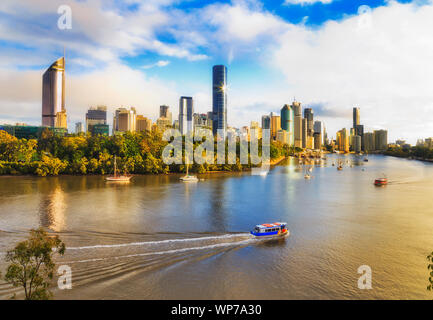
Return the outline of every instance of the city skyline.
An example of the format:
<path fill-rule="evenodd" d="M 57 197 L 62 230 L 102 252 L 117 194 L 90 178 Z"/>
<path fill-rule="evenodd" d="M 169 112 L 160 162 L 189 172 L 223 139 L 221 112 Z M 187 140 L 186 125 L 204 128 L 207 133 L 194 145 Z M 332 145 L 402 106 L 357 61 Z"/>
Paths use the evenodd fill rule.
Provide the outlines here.
<path fill-rule="evenodd" d="M 228 93 L 228 125 L 238 127 L 248 125 L 250 120 L 260 121 L 262 115 L 271 111 L 277 112 L 295 96 L 306 106 L 311 107 L 326 124 L 331 136 L 343 126 L 351 128 L 352 108 L 356 106 L 362 108 L 364 123 L 372 125 L 363 130 L 389 129 L 390 142 L 402 138 L 413 144 L 418 138 L 432 136 L 433 125 L 428 121 L 420 126 L 419 119 L 428 119 L 433 98 L 428 87 L 429 79 L 419 73 L 429 74 L 428 52 L 433 51 L 430 44 L 416 42 L 414 34 L 429 39 L 429 13 L 433 12 L 433 5 L 377 1 L 371 5 L 367 15 L 360 10 L 361 2 L 354 1 L 342 4 L 337 1 L 302 5 L 252 1 L 175 3 L 169 2 L 162 5 L 152 3 L 152 14 L 137 2 L 129 7 L 120 7 L 112 2 L 103 8 L 94 0 L 91 13 L 96 24 L 90 29 L 88 15 L 81 15 L 84 7 L 78 2 L 70 1 L 74 23 L 71 30 L 58 30 L 57 25 L 57 8 L 61 1 L 38 1 L 37 11 L 34 2 L 18 3 L 6 0 L 0 10 L 6 16 L 0 23 L 2 27 L 0 52 L 3 57 L 0 98 L 0 123 L 24 122 L 36 125 L 39 120 L 34 111 L 40 108 L 40 72 L 48 67 L 47 61 L 55 61 L 67 46 L 66 109 L 68 113 L 68 126 L 70 131 L 90 106 L 104 104 L 111 110 L 123 106 L 132 106 L 155 121 L 158 117 L 158 105 L 167 104 L 175 111 L 180 96 L 193 96 L 196 113 L 204 113 L 212 109 L 211 66 L 224 63 L 230 70 L 230 87 Z M 200 19 L 192 26 L 169 20 L 177 9 L 186 20 L 192 15 L 202 14 L 209 19 Z M 128 16 L 129 25 L 121 24 L 114 26 L 127 34 L 115 33 L 111 27 L 105 30 L 109 13 L 122 18 Z M 35 33 L 36 28 L 27 29 L 32 21 L 45 21 L 45 31 L 42 35 Z M 386 41 L 382 43 L 376 34 L 381 34 L 386 39 L 395 39 L 395 31 L 400 36 L 395 44 Z M 159 35 L 174 28 L 179 32 L 167 38 Z M 407 52 L 397 56 L 391 53 L 403 46 Z M 33 10 L 26 17 L 21 9 L 24 5 Z M 147 24 L 139 23 L 149 16 L 157 16 Z M 395 16 L 403 17 L 405 28 L 401 27 Z M 237 26 L 234 21 L 248 21 L 247 26 Z M 130 25 L 138 28 L 137 35 L 128 30 Z M 16 28 L 12 28 L 11 21 L 21 21 Z M 410 62 L 417 61 L 422 68 L 418 68 Z M 232 17 L 226 23 L 222 23 L 225 16 Z M 307 39 L 312 39 L 315 45 L 309 45 Z M 108 124 L 113 122 L 109 112 Z M 181 81 L 176 74 L 183 74 Z M 46 14 L 48 19 L 39 19 Z M 117 88 L 109 91 L 105 88 Z"/>

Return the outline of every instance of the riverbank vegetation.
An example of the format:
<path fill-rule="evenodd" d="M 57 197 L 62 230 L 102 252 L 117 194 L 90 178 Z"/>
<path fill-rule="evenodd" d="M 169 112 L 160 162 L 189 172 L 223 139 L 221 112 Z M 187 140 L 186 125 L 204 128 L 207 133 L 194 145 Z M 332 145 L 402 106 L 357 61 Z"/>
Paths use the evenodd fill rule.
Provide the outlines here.
<path fill-rule="evenodd" d="M 185 172 L 185 165 L 166 165 L 162 159 L 162 152 L 168 142 L 162 140 L 162 133 L 157 131 L 149 132 L 126 133 L 121 135 L 107 136 L 98 135 L 94 136 L 82 134 L 80 135 L 56 136 L 49 130 L 44 131 L 39 140 L 18 139 L 4 131 L 0 131 L 0 175 L 10 175 L 31 174 L 42 176 L 65 174 L 75 174 L 79 175 L 94 174 L 108 174 L 113 172 L 114 158 L 116 156 L 118 168 L 122 171 L 134 174 L 164 174 L 172 172 Z M 248 170 L 254 165 L 250 164 L 241 165 L 239 159 L 239 152 L 240 148 L 238 143 L 236 164 L 216 164 L 216 151 L 214 164 L 191 164 L 190 172 L 203 173 L 210 171 L 239 171 Z M 271 142 L 270 149 L 270 160 L 293 154 L 294 150 L 287 145 L 276 142 Z M 261 144 L 259 140 L 259 157 L 261 154 Z M 200 143 L 194 143 L 196 147 Z"/>
<path fill-rule="evenodd" d="M 426 147 L 420 146 L 415 146 L 413 147 L 408 148 L 396 147 L 391 147 L 386 151 L 383 153 L 386 155 L 405 158 L 411 158 L 419 160 L 433 160 L 433 149 L 430 149 Z"/>

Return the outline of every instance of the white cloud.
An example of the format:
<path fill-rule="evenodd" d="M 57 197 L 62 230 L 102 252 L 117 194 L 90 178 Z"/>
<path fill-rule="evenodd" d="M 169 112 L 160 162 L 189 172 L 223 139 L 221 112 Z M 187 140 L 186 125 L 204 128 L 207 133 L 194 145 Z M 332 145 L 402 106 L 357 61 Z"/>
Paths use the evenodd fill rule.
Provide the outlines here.
<path fill-rule="evenodd" d="M 179 95 L 176 91 L 175 85 L 164 83 L 156 79 L 147 77 L 141 72 L 119 64 L 113 63 L 103 69 L 84 74 L 67 74 L 66 81 L 66 106 L 68 117 L 69 128 L 73 130 L 73 122 L 83 121 L 85 113 L 90 106 L 99 105 L 108 105 L 110 118 L 115 108 L 122 106 L 135 106 L 138 113 L 143 114 L 156 120 L 160 104 L 166 104 L 176 107 Z M 27 122 L 40 125 L 42 71 L 21 71 L 2 69 L 0 73 L 0 123 L 6 122 L 11 123 L 11 119 L 18 119 L 22 118 L 31 119 Z"/>
<path fill-rule="evenodd" d="M 402 4 L 391 2 L 385 7 L 380 7 L 371 11 L 370 16 L 354 16 L 339 22 L 328 22 L 318 30 L 311 30 L 303 26 L 294 26 L 280 38 L 281 46 L 274 56 L 273 65 L 285 74 L 291 90 L 302 100 L 307 103 L 320 102 L 331 110 L 350 110 L 355 106 L 361 107 L 361 122 L 371 129 L 378 128 L 388 128 L 390 139 L 405 137 L 414 143 L 419 136 L 429 136 L 433 134 L 432 112 L 433 108 L 433 92 L 431 88 L 433 81 L 433 65 L 430 60 L 433 55 L 433 35 L 431 31 L 433 27 L 433 5 L 417 7 L 410 4 Z M 335 131 L 341 127 L 351 125 L 350 117 L 345 121 L 328 118 L 331 134 L 335 135 Z"/>
<path fill-rule="evenodd" d="M 160 60 L 155 63 L 142 66 L 143 69 L 149 69 L 155 67 L 164 67 L 170 64 L 170 61 L 166 60 Z"/>
<path fill-rule="evenodd" d="M 328 4 L 332 2 L 334 0 L 285 0 L 283 4 L 284 5 L 290 5 L 294 4 L 294 5 L 298 4 L 303 5 L 310 5 L 315 3 L 319 3 L 319 2 L 324 4 Z"/>

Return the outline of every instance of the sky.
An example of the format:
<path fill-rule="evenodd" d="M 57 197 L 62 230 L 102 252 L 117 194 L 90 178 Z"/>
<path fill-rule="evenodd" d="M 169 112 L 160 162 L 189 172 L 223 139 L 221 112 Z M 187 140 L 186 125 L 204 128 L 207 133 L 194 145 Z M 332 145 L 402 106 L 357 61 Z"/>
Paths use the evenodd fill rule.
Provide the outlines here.
<path fill-rule="evenodd" d="M 104 105 L 108 107 L 110 125 L 115 108 L 134 106 L 138 113 L 157 120 L 160 104 L 169 105 L 175 119 L 178 114 L 179 96 L 193 96 L 196 112 L 204 113 L 212 109 L 211 71 L 214 64 L 225 64 L 228 68 L 228 126 L 240 127 L 260 120 L 262 115 L 277 112 L 295 99 L 304 106 L 314 108 L 315 119 L 323 121 L 331 138 L 338 129 L 352 127 L 352 107 L 359 107 L 365 130 L 388 129 L 389 142 L 404 139 L 413 144 L 420 138 L 433 137 L 433 60 L 433 2 L 428 0 L 404 1 L 372 0 L 368 1 L 348 0 L 235 0 L 229 1 L 167 0 L 1 0 L 0 5 L 0 124 L 22 122 L 34 125 L 41 124 L 42 74 L 66 49 L 66 105 L 69 131 L 74 131 L 75 122 L 85 122 L 85 113 L 90 106 Z M 64 4 L 71 8 L 71 29 L 60 29 L 58 8 Z"/>

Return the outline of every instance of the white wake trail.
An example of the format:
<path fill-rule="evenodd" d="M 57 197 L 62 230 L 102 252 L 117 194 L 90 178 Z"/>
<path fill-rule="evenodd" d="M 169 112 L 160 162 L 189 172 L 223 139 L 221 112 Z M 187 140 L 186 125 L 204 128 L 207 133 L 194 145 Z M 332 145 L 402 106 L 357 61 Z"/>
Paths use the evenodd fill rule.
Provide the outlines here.
<path fill-rule="evenodd" d="M 67 247 L 67 250 L 84 250 L 89 249 L 110 248 L 114 248 L 134 246 L 140 246 L 160 244 L 175 243 L 190 242 L 210 240 L 220 240 L 233 238 L 240 237 L 251 237 L 250 233 L 242 233 L 238 234 L 229 234 L 218 236 L 203 237 L 197 238 L 174 239 L 170 239 L 157 241 L 137 242 L 119 244 L 101 245 L 86 246 L 78 247 Z"/>
<path fill-rule="evenodd" d="M 82 260 L 66 262 L 63 262 L 66 264 L 81 263 L 101 261 L 112 259 L 118 259 L 135 257 L 155 255 L 159 255 L 177 253 L 189 251 L 200 250 L 210 249 L 223 247 L 234 246 L 245 245 L 256 240 L 252 238 L 246 240 L 235 242 L 222 243 L 204 246 L 177 249 L 155 252 L 140 253 L 121 256 L 113 257 L 98 258 Z"/>

